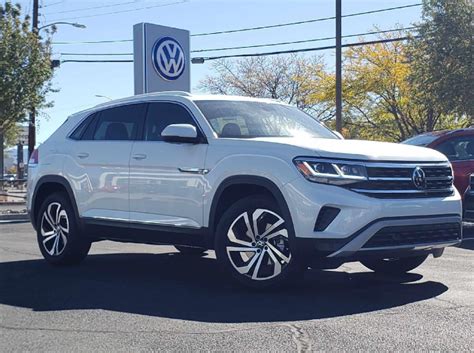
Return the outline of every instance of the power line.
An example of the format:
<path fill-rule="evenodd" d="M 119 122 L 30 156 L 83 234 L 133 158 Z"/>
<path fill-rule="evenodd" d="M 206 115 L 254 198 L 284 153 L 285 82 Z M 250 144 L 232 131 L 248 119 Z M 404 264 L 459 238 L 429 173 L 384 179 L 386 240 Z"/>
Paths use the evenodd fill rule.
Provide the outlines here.
<path fill-rule="evenodd" d="M 318 22 L 324 21 L 331 20 L 335 19 L 335 15 L 330 17 L 326 17 L 307 20 L 292 22 L 270 25 L 253 27 L 228 30 L 212 32 L 198 33 L 190 36 L 204 36 L 224 34 L 249 31 L 259 30 L 266 29 L 289 26 Z M 421 3 L 415 3 L 417 4 L 412 4 L 394 7 L 380 9 L 362 12 L 353 13 L 341 16 L 344 18 L 377 13 L 396 10 L 413 7 L 421 6 Z"/>
<path fill-rule="evenodd" d="M 95 44 L 112 43 L 129 42 L 133 42 L 133 39 L 121 39 L 119 40 L 111 40 L 91 41 L 86 41 L 70 42 L 66 41 L 58 42 L 54 42 L 51 44 L 56 45 L 64 45 L 75 44 L 73 45 L 80 44 Z"/>
<path fill-rule="evenodd" d="M 133 62 L 133 60 L 77 60 L 71 59 L 73 60 L 62 60 L 61 63 L 126 63 Z"/>
<path fill-rule="evenodd" d="M 125 2 L 116 4 L 110 4 L 98 6 L 89 7 L 85 8 L 75 9 L 60 11 L 49 13 L 46 15 L 53 15 L 67 13 L 84 11 L 97 9 L 114 7 L 126 5 L 131 4 L 136 4 L 136 1 L 127 1 L 129 2 Z M 47 6 L 42 6 L 45 7 L 49 7 Z"/>
<path fill-rule="evenodd" d="M 322 41 L 335 39 L 337 37 L 331 36 L 333 37 L 323 37 L 303 40 L 282 42 L 262 44 L 243 46 L 216 48 L 193 50 L 190 52 L 196 53 L 200 52 L 217 51 L 231 50 L 246 49 L 264 47 L 268 47 L 285 45 L 294 44 L 298 44 Z M 368 35 L 380 34 L 400 31 L 407 30 L 411 30 L 419 28 L 415 26 L 405 28 L 385 30 L 369 32 L 348 35 L 344 35 L 340 38 L 347 38 L 363 36 Z"/>
<path fill-rule="evenodd" d="M 335 37 L 323 37 L 319 38 L 303 40 L 283 42 L 242 46 L 231 47 L 217 48 L 201 49 L 197 50 L 191 50 L 191 53 L 196 53 L 214 51 L 234 50 L 241 49 L 246 49 L 264 47 L 268 47 L 284 45 L 307 43 L 312 42 L 328 40 L 335 39 Z M 348 38 L 379 34 L 402 31 L 406 31 L 418 28 L 419 27 L 414 26 L 410 27 L 396 29 L 384 30 L 361 33 L 355 34 L 345 35 L 341 38 Z M 133 53 L 79 53 L 63 52 L 59 55 L 68 56 L 120 56 L 133 55 Z"/>
<path fill-rule="evenodd" d="M 59 2 L 49 3 L 51 4 L 41 5 L 40 7 L 41 9 L 46 8 L 53 6 L 58 5 L 63 3 L 63 1 L 57 1 Z"/>
<path fill-rule="evenodd" d="M 263 26 L 245 28 L 223 31 L 212 32 L 192 34 L 191 36 L 205 36 L 229 33 L 242 32 L 256 30 L 288 26 L 317 22 L 335 19 L 335 16 L 329 17 L 319 18 L 301 21 L 278 24 Z M 395 7 L 385 8 L 369 11 L 353 13 L 341 16 L 344 17 L 351 17 L 382 12 L 391 11 L 401 9 L 414 7 L 421 6 L 420 2 L 415 4 L 412 4 Z M 52 44 L 56 45 L 85 44 L 101 44 L 108 43 L 131 42 L 134 40 L 130 39 L 119 39 L 117 40 L 110 40 L 88 41 L 84 41 L 70 42 L 72 41 L 53 42 Z"/>
<path fill-rule="evenodd" d="M 272 52 L 258 53 L 237 54 L 231 55 L 227 55 L 208 57 L 203 58 L 205 61 L 212 60 L 231 58 L 257 57 L 262 56 L 269 56 L 283 54 L 287 54 L 303 52 L 319 51 L 323 50 L 334 49 L 336 48 L 335 44 L 330 46 L 298 49 L 277 51 Z M 407 40 L 413 37 L 406 37 L 392 38 L 388 39 L 369 41 L 343 44 L 341 47 L 350 47 L 382 43 L 386 43 Z"/>
<path fill-rule="evenodd" d="M 203 62 L 204 61 L 221 59 L 234 58 L 252 57 L 269 56 L 283 54 L 287 54 L 303 52 L 319 51 L 333 49 L 337 46 L 332 45 L 331 46 L 327 46 L 308 48 L 288 50 L 269 52 L 259 53 L 255 53 L 239 54 L 218 56 L 197 58 L 193 58 L 192 61 L 194 60 Z M 408 40 L 415 37 L 405 37 L 393 38 L 380 40 L 368 41 L 343 44 L 342 47 L 351 47 L 384 43 Z M 84 60 L 80 59 L 76 60 L 74 59 L 70 60 L 68 59 L 66 60 L 62 60 L 61 63 L 127 63 L 134 62 L 130 59 L 120 60 Z"/>
<path fill-rule="evenodd" d="M 134 54 L 132 53 L 75 53 L 63 52 L 59 52 L 61 53 L 56 53 L 63 56 L 129 56 Z"/>
<path fill-rule="evenodd" d="M 157 4 L 138 8 L 132 9 L 122 10 L 116 11 L 97 14 L 87 15 L 83 16 L 69 17 L 57 19 L 50 19 L 50 21 L 66 21 L 80 19 L 96 17 L 116 14 L 134 11 L 139 11 L 153 8 L 164 7 L 174 5 L 182 4 L 187 2 L 190 0 L 181 0 L 173 2 L 164 4 Z"/>

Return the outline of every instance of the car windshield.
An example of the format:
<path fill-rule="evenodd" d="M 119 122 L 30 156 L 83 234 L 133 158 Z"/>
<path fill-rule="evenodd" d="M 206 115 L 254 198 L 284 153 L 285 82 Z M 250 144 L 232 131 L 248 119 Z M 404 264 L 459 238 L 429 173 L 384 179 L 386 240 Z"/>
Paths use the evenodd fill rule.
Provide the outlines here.
<path fill-rule="evenodd" d="M 339 138 L 330 130 L 309 115 L 294 107 L 281 104 L 261 102 L 245 101 L 207 100 L 194 101 L 195 102 L 218 136 L 224 138 L 246 138 L 269 137 L 309 137 L 333 139 Z"/>
<path fill-rule="evenodd" d="M 408 139 L 401 143 L 406 144 L 418 146 L 426 146 L 428 145 L 435 140 L 439 136 L 432 134 L 425 134 L 421 135 L 418 135 Z"/>

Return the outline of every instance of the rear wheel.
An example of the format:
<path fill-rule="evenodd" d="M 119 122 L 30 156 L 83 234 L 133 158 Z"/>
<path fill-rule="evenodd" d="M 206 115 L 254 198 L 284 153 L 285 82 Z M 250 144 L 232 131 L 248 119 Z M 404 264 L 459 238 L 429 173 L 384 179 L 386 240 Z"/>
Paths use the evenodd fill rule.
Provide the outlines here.
<path fill-rule="evenodd" d="M 370 259 L 362 261 L 361 262 L 363 265 L 377 273 L 396 275 L 404 274 L 416 268 L 422 264 L 426 260 L 427 254 L 422 256 L 418 256 L 401 258 L 377 259 Z"/>
<path fill-rule="evenodd" d="M 175 245 L 174 247 L 181 253 L 185 255 L 189 255 L 200 256 L 204 254 L 207 250 L 203 248 L 197 247 L 191 247 L 187 246 Z"/>
<path fill-rule="evenodd" d="M 80 263 L 86 256 L 91 246 L 91 242 L 81 237 L 73 209 L 69 200 L 63 193 L 55 193 L 47 197 L 40 208 L 38 216 L 37 238 L 40 250 L 44 258 L 50 263 L 56 265 L 68 265 Z"/>
<path fill-rule="evenodd" d="M 215 234 L 216 242 L 215 246 L 217 259 L 226 272 L 242 284 L 256 288 L 265 288 L 280 285 L 301 273 L 304 268 L 292 248 L 294 234 L 291 224 L 284 217 L 271 198 L 263 196 L 248 197 L 238 201 L 226 210 L 219 222 Z"/>

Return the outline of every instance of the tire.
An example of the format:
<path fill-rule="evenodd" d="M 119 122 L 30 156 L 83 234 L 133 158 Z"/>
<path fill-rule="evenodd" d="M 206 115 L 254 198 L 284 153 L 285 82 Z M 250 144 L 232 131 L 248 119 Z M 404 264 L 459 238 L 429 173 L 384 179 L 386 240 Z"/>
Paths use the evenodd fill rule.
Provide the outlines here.
<path fill-rule="evenodd" d="M 80 263 L 87 255 L 91 245 L 91 242 L 83 238 L 80 233 L 77 220 L 69 199 L 64 193 L 53 193 L 44 200 L 39 210 L 38 216 L 37 237 L 38 244 L 41 252 L 46 261 L 54 265 L 71 265 Z"/>
<path fill-rule="evenodd" d="M 174 245 L 174 246 L 181 254 L 186 255 L 202 256 L 207 250 L 203 248 L 195 247 L 184 246 L 178 245 Z"/>
<path fill-rule="evenodd" d="M 298 278 L 304 268 L 303 263 L 292 249 L 294 242 L 294 231 L 290 221 L 284 217 L 271 198 L 264 196 L 255 196 L 241 199 L 227 209 L 221 218 L 216 228 L 215 239 L 216 257 L 221 267 L 242 285 L 260 289 L 278 286 L 286 283 L 291 279 Z"/>
<path fill-rule="evenodd" d="M 394 259 L 372 259 L 361 261 L 362 264 L 373 271 L 377 273 L 392 275 L 399 275 L 404 274 L 416 268 L 422 264 L 426 259 L 429 255 L 425 255 L 419 256 L 400 258 Z"/>

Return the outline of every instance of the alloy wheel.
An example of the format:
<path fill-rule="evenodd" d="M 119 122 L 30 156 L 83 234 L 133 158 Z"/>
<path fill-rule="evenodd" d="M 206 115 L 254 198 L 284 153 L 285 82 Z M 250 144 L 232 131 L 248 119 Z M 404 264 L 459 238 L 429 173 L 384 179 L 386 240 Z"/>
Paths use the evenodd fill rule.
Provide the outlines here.
<path fill-rule="evenodd" d="M 66 246 L 69 233 L 69 221 L 67 213 L 60 203 L 54 202 L 49 204 L 42 215 L 40 228 L 42 237 L 42 244 L 46 252 L 51 256 L 59 256 L 64 250 Z"/>
<path fill-rule="evenodd" d="M 291 254 L 289 244 L 288 231 L 285 226 L 285 222 L 283 218 L 276 213 L 267 209 L 258 208 L 252 212 L 245 212 L 241 214 L 233 221 L 228 230 L 227 235 L 227 239 L 226 252 L 232 266 L 241 274 L 258 281 L 268 280 L 281 274 L 291 260 Z"/>

